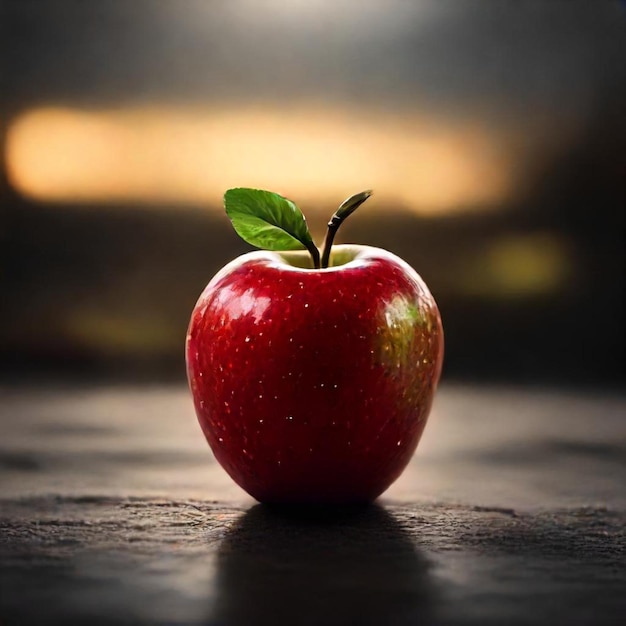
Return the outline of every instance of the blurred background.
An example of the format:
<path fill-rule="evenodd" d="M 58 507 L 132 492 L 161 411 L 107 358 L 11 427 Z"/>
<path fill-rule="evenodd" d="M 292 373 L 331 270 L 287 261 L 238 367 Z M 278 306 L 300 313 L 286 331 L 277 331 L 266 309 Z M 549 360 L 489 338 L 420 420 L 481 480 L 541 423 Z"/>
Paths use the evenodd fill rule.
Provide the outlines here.
<path fill-rule="evenodd" d="M 625 4 L 617 1 L 385 0 L 185 0 L 100 0 L 0 0 L 0 370 L 4 378 L 69 375 L 154 381 L 184 379 L 183 346 L 189 314 L 202 289 L 217 269 L 249 248 L 236 236 L 223 212 L 220 197 L 230 186 L 253 186 L 277 191 L 294 199 L 304 210 L 315 237 L 321 240 L 328 217 L 345 196 L 372 187 L 376 194 L 343 228 L 338 239 L 388 248 L 408 260 L 426 280 L 440 305 L 446 331 L 447 353 L 444 375 L 449 379 L 545 384 L 618 386 L 624 379 L 624 114 L 626 102 Z"/>

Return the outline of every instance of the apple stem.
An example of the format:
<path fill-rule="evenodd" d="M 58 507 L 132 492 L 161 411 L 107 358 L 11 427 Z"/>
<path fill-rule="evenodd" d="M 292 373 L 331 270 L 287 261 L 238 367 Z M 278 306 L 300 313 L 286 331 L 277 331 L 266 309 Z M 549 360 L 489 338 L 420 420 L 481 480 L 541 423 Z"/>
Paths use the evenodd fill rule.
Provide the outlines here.
<path fill-rule="evenodd" d="M 312 241 L 311 244 L 307 245 L 307 249 L 312 257 L 314 269 L 320 269 L 320 252 L 316 245 Z"/>
<path fill-rule="evenodd" d="M 349 197 L 343 202 L 332 216 L 328 224 L 328 229 L 322 247 L 321 268 L 327 268 L 329 264 L 331 249 L 336 234 L 339 228 L 346 218 L 350 215 L 372 195 L 372 190 L 367 190 Z M 319 268 L 319 264 L 315 267 Z"/>

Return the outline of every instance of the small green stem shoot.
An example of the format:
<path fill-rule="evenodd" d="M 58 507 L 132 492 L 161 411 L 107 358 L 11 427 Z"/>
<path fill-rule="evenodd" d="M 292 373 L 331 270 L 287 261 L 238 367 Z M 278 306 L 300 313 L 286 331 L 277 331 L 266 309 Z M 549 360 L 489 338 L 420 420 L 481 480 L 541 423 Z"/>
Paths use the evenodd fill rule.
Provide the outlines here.
<path fill-rule="evenodd" d="M 346 218 L 350 215 L 372 195 L 372 190 L 367 190 L 351 196 L 343 202 L 332 216 L 328 224 L 328 229 L 322 247 L 321 264 L 321 268 L 327 268 L 329 264 L 331 250 L 335 236 L 339 228 Z M 315 257 L 310 249 L 313 258 L 315 264 Z M 318 264 L 319 262 L 319 251 L 318 253 Z M 320 267 L 319 263 L 316 268 Z"/>

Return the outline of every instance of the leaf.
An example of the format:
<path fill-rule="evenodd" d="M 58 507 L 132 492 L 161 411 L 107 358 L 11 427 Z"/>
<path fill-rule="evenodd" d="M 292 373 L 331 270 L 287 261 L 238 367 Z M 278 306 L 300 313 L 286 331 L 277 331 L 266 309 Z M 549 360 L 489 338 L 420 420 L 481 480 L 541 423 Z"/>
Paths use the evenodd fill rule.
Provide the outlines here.
<path fill-rule="evenodd" d="M 347 198 L 340 206 L 336 212 L 337 217 L 343 221 L 350 215 L 373 194 L 372 190 L 366 190 Z"/>
<path fill-rule="evenodd" d="M 304 217 L 299 208 L 291 201 L 275 193 L 267 191 L 247 188 L 236 188 L 227 190 L 224 196 L 224 204 L 226 212 L 239 236 L 253 246 L 274 251 L 289 250 L 310 249 L 314 244 Z"/>

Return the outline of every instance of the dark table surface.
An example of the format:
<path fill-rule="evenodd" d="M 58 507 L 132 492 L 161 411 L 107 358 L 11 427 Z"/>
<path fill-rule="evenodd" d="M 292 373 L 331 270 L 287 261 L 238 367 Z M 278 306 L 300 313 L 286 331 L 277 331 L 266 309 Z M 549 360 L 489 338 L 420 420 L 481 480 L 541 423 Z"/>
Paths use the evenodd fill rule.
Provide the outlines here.
<path fill-rule="evenodd" d="M 618 394 L 443 385 L 418 452 L 405 473 L 377 504 L 368 508 L 307 511 L 269 508 L 256 504 L 232 483 L 213 459 L 197 425 L 188 393 L 183 386 L 56 386 L 0 386 L 0 624 L 199 624 L 207 625 L 306 624 L 622 624 L 626 610 L 625 532 L 626 398 Z"/>

